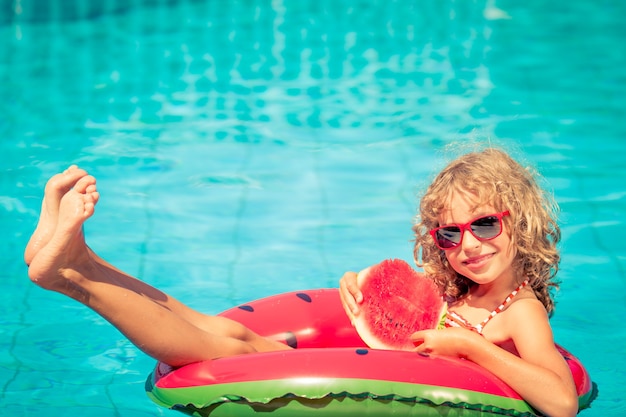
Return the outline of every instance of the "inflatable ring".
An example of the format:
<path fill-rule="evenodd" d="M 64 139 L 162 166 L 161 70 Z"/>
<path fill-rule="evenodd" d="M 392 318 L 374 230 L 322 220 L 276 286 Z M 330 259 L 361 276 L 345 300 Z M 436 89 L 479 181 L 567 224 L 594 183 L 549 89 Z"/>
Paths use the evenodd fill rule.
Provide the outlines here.
<path fill-rule="evenodd" d="M 285 342 L 296 349 L 291 350 L 242 355 L 195 363 L 176 369 L 160 362 L 146 381 L 146 393 L 157 404 L 192 415 L 203 416 L 234 416 L 263 415 L 300 417 L 310 415 L 353 416 L 475 416 L 497 415 L 518 416 L 533 416 L 537 413 L 511 388 L 488 371 L 467 360 L 442 357 L 426 357 L 410 352 L 367 349 L 342 309 L 337 288 L 279 294 L 225 311 L 221 315 L 242 323 L 258 333 Z M 580 361 L 563 349 L 559 348 L 569 365 L 576 383 L 581 409 L 589 406 L 595 395 L 595 386 Z"/>

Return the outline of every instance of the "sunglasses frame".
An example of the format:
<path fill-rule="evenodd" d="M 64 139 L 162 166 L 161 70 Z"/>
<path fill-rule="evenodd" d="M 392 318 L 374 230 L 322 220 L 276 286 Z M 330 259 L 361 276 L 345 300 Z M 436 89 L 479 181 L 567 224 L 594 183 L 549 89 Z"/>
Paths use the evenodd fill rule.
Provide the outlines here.
<path fill-rule="evenodd" d="M 503 230 L 502 222 L 502 218 L 510 215 L 509 209 L 502 212 L 493 214 L 479 216 L 464 224 L 453 223 L 438 227 L 433 229 L 429 232 L 433 239 L 436 246 L 442 250 L 448 250 L 458 248 L 462 243 L 465 230 L 468 230 L 478 241 L 486 241 L 494 239 L 499 236 L 500 236 Z M 477 236 L 471 228 L 472 224 L 481 219 L 488 218 L 490 217 L 496 217 L 500 225 L 500 231 L 495 235 L 491 237 L 485 238 Z M 441 247 L 438 242 L 437 236 L 437 232 L 442 229 L 448 228 L 451 227 L 458 227 L 461 235 L 458 243 L 449 247 Z"/>

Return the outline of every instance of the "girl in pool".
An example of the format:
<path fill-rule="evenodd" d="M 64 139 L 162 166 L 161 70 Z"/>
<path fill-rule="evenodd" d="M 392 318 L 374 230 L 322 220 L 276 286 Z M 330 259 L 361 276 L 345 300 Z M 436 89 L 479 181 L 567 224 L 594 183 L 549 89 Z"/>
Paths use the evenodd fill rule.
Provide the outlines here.
<path fill-rule="evenodd" d="M 416 256 L 421 252 L 425 271 L 432 276 L 450 302 L 449 328 L 418 332 L 413 335 L 417 353 L 457 356 L 476 362 L 501 378 L 537 409 L 550 416 L 571 416 L 577 413 L 577 396 L 569 368 L 555 348 L 548 319 L 553 306 L 548 289 L 559 259 L 555 247 L 560 232 L 551 215 L 551 206 L 528 172 L 499 150 L 488 149 L 461 157 L 442 172 L 428 190 L 421 203 L 421 221 L 416 227 Z M 95 178 L 74 166 L 50 179 L 46 186 L 39 223 L 25 250 L 30 279 L 41 287 L 64 294 L 91 308 L 111 323 L 142 351 L 156 359 L 174 366 L 245 353 L 291 349 L 282 343 L 262 337 L 234 321 L 197 312 L 155 288 L 119 270 L 99 257 L 85 243 L 81 225 L 93 214 L 99 198 Z M 349 316 L 359 315 L 358 303 L 363 299 L 356 285 L 356 273 L 347 272 L 340 282 L 342 301 Z M 470 325 L 486 317 L 490 317 L 477 326 Z"/>
<path fill-rule="evenodd" d="M 548 416 L 574 416 L 578 409 L 576 390 L 568 366 L 555 347 L 549 319 L 554 307 L 550 289 L 556 286 L 553 280 L 558 268 L 559 256 L 556 245 L 561 235 L 555 219 L 556 205 L 539 187 L 532 174 L 503 152 L 495 149 L 487 149 L 481 152 L 465 154 L 451 163 L 436 177 L 422 198 L 418 223 L 414 226 L 415 237 L 414 256 L 417 262 L 439 287 L 448 303 L 446 329 L 418 331 L 411 336 L 416 352 L 425 355 L 442 355 L 459 357 L 470 360 L 489 370 L 513 388 L 529 403 Z M 356 284 L 357 273 L 347 272 L 340 281 L 340 292 L 346 313 L 352 317 L 357 316 L 363 297 Z"/>

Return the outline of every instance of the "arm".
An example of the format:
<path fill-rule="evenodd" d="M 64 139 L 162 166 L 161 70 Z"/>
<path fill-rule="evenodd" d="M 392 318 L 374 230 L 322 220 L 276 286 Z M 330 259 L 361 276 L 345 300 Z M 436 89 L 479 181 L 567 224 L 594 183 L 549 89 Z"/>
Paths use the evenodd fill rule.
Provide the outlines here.
<path fill-rule="evenodd" d="M 417 345 L 416 351 L 420 353 L 430 353 L 461 357 L 470 360 L 487 369 L 508 384 L 536 409 L 551 417 L 568 417 L 576 415 L 578 408 L 578 398 L 569 368 L 561 355 L 555 348 L 552 333 L 545 310 L 537 300 L 519 300 L 502 313 L 498 326 L 489 330 L 498 332 L 504 329 L 508 337 L 514 344 L 519 356 L 492 343 L 488 339 L 466 329 L 452 328 L 441 330 L 417 332 L 412 338 Z"/>

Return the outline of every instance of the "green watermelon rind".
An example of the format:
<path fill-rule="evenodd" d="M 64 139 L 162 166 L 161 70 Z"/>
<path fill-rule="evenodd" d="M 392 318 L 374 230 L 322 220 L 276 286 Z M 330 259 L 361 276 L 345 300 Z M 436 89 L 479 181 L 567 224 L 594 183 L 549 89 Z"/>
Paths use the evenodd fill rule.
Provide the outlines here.
<path fill-rule="evenodd" d="M 157 404 L 189 414 L 219 416 L 256 416 L 260 409 L 277 416 L 310 415 L 353 415 L 362 414 L 364 409 L 363 401 L 367 400 L 367 410 L 375 415 L 387 415 L 401 407 L 404 415 L 428 415 L 467 416 L 504 415 L 518 417 L 536 416 L 529 405 L 522 400 L 493 394 L 463 390 L 458 388 L 434 386 L 426 384 L 404 383 L 396 381 L 370 380 L 350 378 L 319 378 L 312 385 L 308 377 L 304 380 L 297 378 L 229 383 L 191 387 L 171 388 L 160 388 L 153 380 L 152 374 L 146 382 L 146 394 Z"/>
<path fill-rule="evenodd" d="M 437 326 L 437 330 L 441 330 L 441 329 L 445 328 L 445 323 L 447 315 L 448 309 L 448 305 L 444 300 L 439 322 Z"/>

